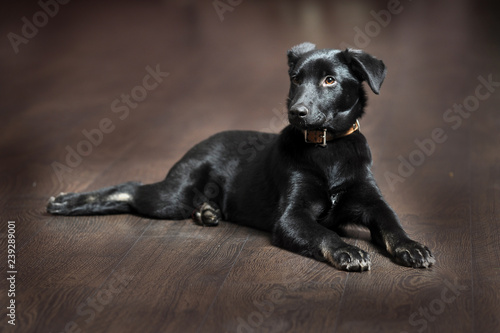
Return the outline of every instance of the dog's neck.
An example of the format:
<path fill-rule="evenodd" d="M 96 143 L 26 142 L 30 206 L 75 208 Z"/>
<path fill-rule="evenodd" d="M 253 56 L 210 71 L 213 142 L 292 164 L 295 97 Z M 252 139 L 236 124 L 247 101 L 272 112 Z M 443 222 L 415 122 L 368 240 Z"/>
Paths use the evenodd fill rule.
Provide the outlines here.
<path fill-rule="evenodd" d="M 328 141 L 331 141 L 338 138 L 350 135 L 356 131 L 360 128 L 358 120 L 346 131 L 337 135 L 327 131 L 327 129 L 319 130 L 304 130 L 304 138 L 306 143 L 310 143 L 317 144 L 323 147 L 326 147 Z"/>

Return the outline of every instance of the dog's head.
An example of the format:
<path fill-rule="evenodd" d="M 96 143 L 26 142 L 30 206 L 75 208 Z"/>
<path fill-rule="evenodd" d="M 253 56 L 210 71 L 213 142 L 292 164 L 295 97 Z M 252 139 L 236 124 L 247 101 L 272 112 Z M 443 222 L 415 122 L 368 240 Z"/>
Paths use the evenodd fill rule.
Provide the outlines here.
<path fill-rule="evenodd" d="M 368 54 L 359 50 L 348 49 L 344 51 L 328 49 L 316 50 L 315 45 L 310 43 L 303 43 L 294 47 L 288 51 L 289 74 L 291 83 L 287 103 L 289 120 L 292 125 L 300 129 L 326 129 L 332 132 L 342 132 L 351 127 L 362 114 L 366 101 L 366 96 L 362 84 L 363 80 L 367 82 L 373 92 L 378 94 L 386 73 L 386 69 L 383 62 Z"/>

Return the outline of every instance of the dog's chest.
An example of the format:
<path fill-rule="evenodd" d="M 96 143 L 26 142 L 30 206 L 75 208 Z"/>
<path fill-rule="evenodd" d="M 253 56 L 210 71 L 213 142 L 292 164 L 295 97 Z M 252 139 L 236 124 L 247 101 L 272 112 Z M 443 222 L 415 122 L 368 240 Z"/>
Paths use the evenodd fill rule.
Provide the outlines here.
<path fill-rule="evenodd" d="M 332 163 L 325 168 L 325 177 L 327 181 L 328 187 L 330 189 L 342 188 L 344 187 L 355 178 L 356 171 L 353 167 L 340 162 L 335 162 L 337 163 Z"/>
<path fill-rule="evenodd" d="M 346 144 L 337 144 L 323 154 L 314 156 L 317 166 L 321 168 L 329 190 L 335 192 L 335 189 L 347 189 L 351 184 L 361 182 L 365 180 L 368 172 L 370 174 L 371 155 L 366 145 L 356 144 L 347 142 Z M 315 151 L 316 155 L 322 151 Z"/>
<path fill-rule="evenodd" d="M 333 209 L 339 201 L 343 193 L 343 191 L 341 190 L 330 194 L 331 205 L 331 209 Z"/>

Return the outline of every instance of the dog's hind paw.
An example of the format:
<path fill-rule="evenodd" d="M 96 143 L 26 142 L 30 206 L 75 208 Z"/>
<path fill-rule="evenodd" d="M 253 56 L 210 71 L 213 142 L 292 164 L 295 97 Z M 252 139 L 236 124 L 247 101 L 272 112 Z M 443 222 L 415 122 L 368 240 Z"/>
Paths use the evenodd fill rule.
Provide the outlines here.
<path fill-rule="evenodd" d="M 53 214 L 64 214 L 65 206 L 65 201 L 61 199 L 65 194 L 66 193 L 61 193 L 56 197 L 53 196 L 49 198 L 46 209 L 47 212 Z"/>
<path fill-rule="evenodd" d="M 203 226 L 216 226 L 219 224 L 219 220 L 221 216 L 220 214 L 220 210 L 211 206 L 211 205 L 207 203 L 203 203 L 200 207 L 193 212 L 192 217 L 194 221 L 195 221 Z"/>
<path fill-rule="evenodd" d="M 358 271 L 358 272 L 370 270 L 371 265 L 371 261 L 368 253 L 356 247 L 347 244 L 338 248 L 331 250 L 327 248 L 323 248 L 321 251 L 323 256 L 330 264 L 339 269 L 347 271 Z"/>
<path fill-rule="evenodd" d="M 429 249 L 425 246 L 417 242 L 411 240 L 401 245 L 396 246 L 391 252 L 393 255 L 396 262 L 402 265 L 411 267 L 416 268 L 427 268 L 436 263 L 435 259 Z"/>
<path fill-rule="evenodd" d="M 72 210 L 72 204 L 75 200 L 75 193 L 63 193 L 63 192 L 55 197 L 50 197 L 46 207 L 46 211 L 51 214 L 62 215 L 67 215 L 71 214 Z"/>

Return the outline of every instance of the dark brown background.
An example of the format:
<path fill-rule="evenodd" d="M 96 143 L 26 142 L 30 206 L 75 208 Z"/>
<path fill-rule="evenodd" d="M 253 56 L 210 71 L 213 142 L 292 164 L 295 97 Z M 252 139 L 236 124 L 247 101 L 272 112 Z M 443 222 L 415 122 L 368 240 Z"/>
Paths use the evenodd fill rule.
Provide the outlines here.
<path fill-rule="evenodd" d="M 211 1 L 70 1 L 15 53 L 7 34 L 22 34 L 23 16 L 30 21 L 42 9 L 36 2 L 26 5 L 11 1 L 4 2 L 0 24 L 0 107 L 3 127 L 0 133 L 1 275 L 6 277 L 7 221 L 16 221 L 17 279 L 16 291 L 17 327 L 6 324 L 7 282 L 1 278 L 0 331 L 15 332 L 318 332 L 497 332 L 500 324 L 500 232 L 499 87 L 482 88 L 478 76 L 500 82 L 498 6 L 486 1 L 400 1 L 398 12 L 381 24 L 372 14 L 388 10 L 388 1 L 244 1 L 219 17 Z M 279 131 L 288 87 L 285 50 L 307 39 L 322 48 L 360 47 L 384 60 L 389 70 L 379 97 L 369 93 L 369 105 L 360 127 L 372 146 L 375 176 L 385 196 L 397 212 L 410 235 L 432 248 L 438 263 L 430 270 L 416 270 L 395 265 L 381 250 L 370 245 L 367 231 L 355 231 L 349 241 L 372 253 L 373 271 L 361 274 L 340 272 L 325 264 L 271 247 L 268 234 L 224 222 L 218 228 L 202 228 L 189 221 L 156 221 L 133 216 L 69 217 L 48 216 L 43 210 L 49 196 L 62 192 L 90 190 L 130 180 L 159 181 L 190 146 L 216 132 L 231 129 Z M 95 129 L 105 117 L 112 121 L 114 131 L 103 135 L 102 141 L 59 179 L 51 166 L 55 162 L 64 163 L 68 147 L 75 149 L 86 139 L 82 131 Z M 147 65 L 170 74 L 121 120 L 112 109 L 113 102 L 143 84 Z M 467 102 L 472 110 L 452 122 L 445 120 L 451 109 Z M 436 128 L 447 138 L 443 143 L 428 144 Z M 402 160 L 413 160 L 412 170 L 401 167 Z M 428 142 L 426 155 L 415 141 Z M 387 182 L 388 173 L 401 181 Z"/>

